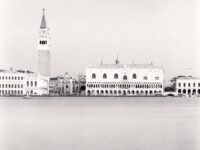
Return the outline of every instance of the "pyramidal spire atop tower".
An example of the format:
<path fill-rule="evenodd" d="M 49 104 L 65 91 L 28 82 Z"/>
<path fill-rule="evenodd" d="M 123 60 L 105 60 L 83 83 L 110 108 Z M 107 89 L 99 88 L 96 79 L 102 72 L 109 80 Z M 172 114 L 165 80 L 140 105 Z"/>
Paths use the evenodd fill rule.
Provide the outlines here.
<path fill-rule="evenodd" d="M 42 29 L 47 28 L 45 16 L 45 8 L 43 8 L 43 14 L 41 23 L 40 28 Z"/>

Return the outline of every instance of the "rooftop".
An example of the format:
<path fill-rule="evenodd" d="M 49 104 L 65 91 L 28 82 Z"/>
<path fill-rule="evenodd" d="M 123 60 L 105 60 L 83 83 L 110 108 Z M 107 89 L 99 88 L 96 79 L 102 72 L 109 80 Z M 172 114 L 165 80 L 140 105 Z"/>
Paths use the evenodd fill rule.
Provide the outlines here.
<path fill-rule="evenodd" d="M 145 68 L 152 69 L 161 69 L 161 67 L 154 66 L 153 64 L 101 64 L 96 66 L 90 67 L 88 68 L 92 69 L 93 67 L 93 69 L 97 68 L 98 70 L 99 68 L 106 69 L 114 69 L 119 68 L 117 69 L 124 68 L 137 68 L 141 69 Z"/>
<path fill-rule="evenodd" d="M 188 76 L 184 77 L 177 78 L 177 80 L 200 80 L 200 78 L 196 77 Z"/>
<path fill-rule="evenodd" d="M 10 68 L 10 70 L 6 70 L 0 69 L 0 72 L 7 73 L 35 73 L 33 71 L 27 70 L 13 70 L 13 68 Z"/>

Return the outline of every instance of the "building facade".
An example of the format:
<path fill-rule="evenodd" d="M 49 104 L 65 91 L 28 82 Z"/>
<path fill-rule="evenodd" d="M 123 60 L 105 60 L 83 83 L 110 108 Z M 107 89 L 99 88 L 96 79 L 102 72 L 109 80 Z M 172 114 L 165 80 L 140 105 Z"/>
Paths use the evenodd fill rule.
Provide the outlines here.
<path fill-rule="evenodd" d="M 48 78 L 44 76 L 38 75 L 37 75 L 34 73 L 29 71 L 19 70 L 14 70 L 10 69 L 12 70 L 1 70 L 0 73 L 0 95 L 3 96 L 20 96 L 28 94 L 29 95 L 36 96 L 44 95 L 48 95 Z"/>
<path fill-rule="evenodd" d="M 74 79 L 67 73 L 63 74 L 65 75 L 50 78 L 50 95 L 55 96 L 69 96 L 76 95 L 78 92 L 78 82 Z"/>
<path fill-rule="evenodd" d="M 50 78 L 49 87 L 49 92 L 50 96 L 58 96 L 62 95 L 62 94 L 64 91 L 64 87 L 62 86 L 63 82 L 63 77 L 62 76 L 58 76 L 56 77 L 52 77 Z"/>
<path fill-rule="evenodd" d="M 200 96 L 200 79 L 198 78 L 193 77 L 189 76 L 190 77 L 181 77 L 176 79 L 175 83 L 175 87 L 177 94 L 187 96 L 185 97 L 196 96 Z"/>
<path fill-rule="evenodd" d="M 149 65 L 143 65 L 127 64 L 129 65 L 123 64 L 119 64 L 116 60 L 116 64 L 102 64 L 98 66 L 94 67 L 87 68 L 86 71 L 86 95 L 89 96 L 151 96 L 158 95 L 156 94 L 162 95 L 163 91 L 164 73 L 162 69 L 151 64 Z"/>
<path fill-rule="evenodd" d="M 79 95 L 85 96 L 86 86 L 86 75 L 80 74 L 78 76 L 78 91 Z"/>
<path fill-rule="evenodd" d="M 45 16 L 45 9 L 43 9 L 43 14 L 41 23 L 39 31 L 38 48 L 38 74 L 43 75 L 41 76 L 46 76 L 50 77 L 50 49 L 51 51 L 50 43 L 49 28 L 47 26 Z"/>

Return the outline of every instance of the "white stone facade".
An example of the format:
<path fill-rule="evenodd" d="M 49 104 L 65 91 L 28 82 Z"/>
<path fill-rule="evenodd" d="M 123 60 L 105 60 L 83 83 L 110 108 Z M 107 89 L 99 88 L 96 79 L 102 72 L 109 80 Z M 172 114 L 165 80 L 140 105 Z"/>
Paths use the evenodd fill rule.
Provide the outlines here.
<path fill-rule="evenodd" d="M 0 73 L 0 93 L 1 97 L 3 95 L 24 95 L 25 91 L 24 90 L 24 80 L 25 74 L 23 73 L 12 71 L 7 71 L 1 70 Z"/>
<path fill-rule="evenodd" d="M 48 77 L 41 76 L 30 72 L 28 73 L 24 71 L 15 71 L 11 70 L 5 71 L 7 70 L 1 70 L 0 73 L 0 95 L 3 96 L 21 96 L 26 94 L 31 95 L 48 95 L 49 87 L 48 83 L 49 85 Z"/>
<path fill-rule="evenodd" d="M 89 96 L 149 96 L 158 95 L 156 94 L 162 95 L 163 91 L 164 73 L 162 69 L 158 67 L 156 67 L 152 65 L 142 65 L 128 64 L 130 65 L 122 64 L 102 64 L 96 67 L 91 67 L 86 69 L 86 95 Z"/>
<path fill-rule="evenodd" d="M 24 89 L 26 94 L 27 93 L 29 95 L 38 95 L 40 96 L 49 95 L 49 77 L 45 76 L 38 75 L 34 74 L 27 74 L 25 77 L 25 82 L 24 86 L 25 84 Z"/>
<path fill-rule="evenodd" d="M 200 80 L 199 78 L 191 77 L 183 77 L 176 79 L 175 87 L 176 91 L 177 94 L 187 96 L 185 97 L 196 96 L 200 96 Z"/>

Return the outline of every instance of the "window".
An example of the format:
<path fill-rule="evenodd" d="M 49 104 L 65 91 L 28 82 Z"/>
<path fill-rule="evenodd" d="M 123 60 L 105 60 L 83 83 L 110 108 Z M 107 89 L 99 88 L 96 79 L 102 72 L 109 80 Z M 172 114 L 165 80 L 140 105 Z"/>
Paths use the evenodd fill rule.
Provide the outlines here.
<path fill-rule="evenodd" d="M 107 78 L 107 74 L 104 73 L 103 75 L 103 79 L 106 79 Z"/>
<path fill-rule="evenodd" d="M 92 79 L 96 79 L 96 74 L 93 73 L 92 75 Z"/>
<path fill-rule="evenodd" d="M 193 83 L 193 87 L 195 87 L 195 83 Z"/>
<path fill-rule="evenodd" d="M 186 85 L 186 83 L 183 83 L 184 88 Z"/>
<path fill-rule="evenodd" d="M 124 75 L 123 78 L 123 80 L 127 80 L 127 75 Z"/>
<path fill-rule="evenodd" d="M 15 80 L 17 80 L 17 77 L 15 77 Z"/>
<path fill-rule="evenodd" d="M 114 74 L 114 79 L 118 79 L 118 74 L 116 74 L 118 73 Z"/>
<path fill-rule="evenodd" d="M 136 79 L 137 77 L 135 73 L 133 75 L 133 79 Z"/>
<path fill-rule="evenodd" d="M 3 75 L 2 80 L 4 80 L 4 76 Z"/>
<path fill-rule="evenodd" d="M 0 78 L 1 80 L 1 75 Z"/>
<path fill-rule="evenodd" d="M 198 83 L 198 87 L 200 87 L 200 83 Z"/>
<path fill-rule="evenodd" d="M 155 76 L 155 80 L 159 80 L 159 79 L 158 75 L 156 78 Z"/>
<path fill-rule="evenodd" d="M 33 86 L 33 81 L 31 81 L 31 86 Z"/>
<path fill-rule="evenodd" d="M 21 77 L 21 80 L 23 80 L 23 77 Z"/>
<path fill-rule="evenodd" d="M 40 41 L 40 44 L 47 44 L 47 41 Z"/>
<path fill-rule="evenodd" d="M 20 77 L 18 77 L 18 80 L 20 80 Z"/>
<path fill-rule="evenodd" d="M 27 86 L 29 86 L 29 81 L 27 81 Z"/>
<path fill-rule="evenodd" d="M 190 87 L 190 83 L 188 83 L 188 87 Z"/>
<path fill-rule="evenodd" d="M 146 80 L 147 80 L 147 76 L 144 76 L 143 79 Z"/>
<path fill-rule="evenodd" d="M 35 81 L 35 86 L 37 86 L 37 81 Z"/>
<path fill-rule="evenodd" d="M 178 83 L 178 86 L 181 87 L 181 83 Z"/>

